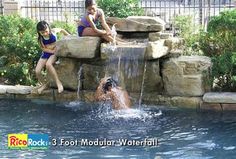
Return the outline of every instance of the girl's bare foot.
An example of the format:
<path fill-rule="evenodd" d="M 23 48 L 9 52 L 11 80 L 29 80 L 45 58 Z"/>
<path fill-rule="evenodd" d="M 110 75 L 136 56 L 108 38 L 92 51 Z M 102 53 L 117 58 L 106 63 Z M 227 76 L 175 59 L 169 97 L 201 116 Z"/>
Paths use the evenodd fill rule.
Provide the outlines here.
<path fill-rule="evenodd" d="M 61 81 L 58 85 L 58 93 L 62 93 L 64 89 L 62 84 Z"/>

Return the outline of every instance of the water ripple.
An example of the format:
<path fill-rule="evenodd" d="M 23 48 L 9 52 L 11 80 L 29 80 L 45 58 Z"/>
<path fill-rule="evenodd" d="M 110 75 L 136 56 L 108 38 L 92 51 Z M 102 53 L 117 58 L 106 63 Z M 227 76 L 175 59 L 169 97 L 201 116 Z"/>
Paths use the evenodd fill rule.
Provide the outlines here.
<path fill-rule="evenodd" d="M 105 158 L 138 158 L 142 159 L 181 158 L 201 159 L 220 158 L 231 158 L 236 155 L 235 149 L 236 149 L 235 141 L 236 135 L 236 116 L 234 112 L 221 114 L 212 112 L 210 113 L 198 113 L 194 111 L 167 108 L 159 106 L 152 106 L 144 105 L 141 110 L 136 108 L 125 110 L 113 110 L 108 105 L 102 106 L 97 103 L 93 104 L 77 101 L 66 103 L 56 103 L 21 101 L 3 100 L 0 104 L 0 132 L 3 137 L 0 144 L 1 148 L 1 157 L 6 158 L 35 158 L 63 158 L 70 159 L 79 157 L 92 159 Z M 44 133 L 49 134 L 50 138 L 80 139 L 88 139 L 92 140 L 99 139 L 104 139 L 113 140 L 124 139 L 141 141 L 146 138 L 150 139 L 157 138 L 160 144 L 156 146 L 90 146 L 71 146 L 65 147 L 61 146 L 55 147 L 51 147 L 45 151 L 23 151 L 7 150 L 7 133 Z"/>

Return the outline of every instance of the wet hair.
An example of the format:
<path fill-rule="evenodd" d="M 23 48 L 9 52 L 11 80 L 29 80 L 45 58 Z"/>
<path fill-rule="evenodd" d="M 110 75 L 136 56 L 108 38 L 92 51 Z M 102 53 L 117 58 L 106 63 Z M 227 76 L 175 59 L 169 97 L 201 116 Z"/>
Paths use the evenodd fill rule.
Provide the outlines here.
<path fill-rule="evenodd" d="M 93 5 L 97 3 L 96 2 L 95 0 L 85 0 L 85 8 L 89 8 L 88 7 Z"/>
<path fill-rule="evenodd" d="M 40 31 L 44 31 L 48 28 L 49 28 L 49 32 L 51 33 L 51 29 L 49 25 L 46 21 L 42 21 L 38 22 L 38 23 L 36 27 L 38 35 L 38 40 L 39 44 L 43 47 L 44 45 L 42 43 L 42 34 L 41 36 Z"/>
<path fill-rule="evenodd" d="M 112 88 L 117 86 L 117 82 L 113 79 L 112 78 L 108 78 L 106 82 L 103 86 L 103 90 L 105 94 L 107 92 L 109 87 L 111 86 Z"/>

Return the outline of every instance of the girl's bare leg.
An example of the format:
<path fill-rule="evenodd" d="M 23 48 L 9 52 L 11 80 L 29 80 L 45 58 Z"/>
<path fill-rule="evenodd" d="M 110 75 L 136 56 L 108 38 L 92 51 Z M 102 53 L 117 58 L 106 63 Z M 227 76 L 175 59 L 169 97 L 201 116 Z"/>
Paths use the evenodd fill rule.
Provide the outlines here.
<path fill-rule="evenodd" d="M 93 28 L 87 27 L 83 30 L 82 36 L 97 36 L 101 37 L 107 41 L 109 42 L 113 42 L 113 40 L 112 36 L 111 36 L 104 34 L 103 35 L 99 34 L 92 29 Z"/>
<path fill-rule="evenodd" d="M 106 40 L 108 42 L 114 42 L 114 38 L 110 35 L 104 34 L 103 35 L 99 34 L 92 29 L 93 28 L 87 27 L 83 30 L 82 36 L 99 36 Z M 116 40 L 116 44 L 120 45 L 121 44 L 126 44 L 130 43 L 126 41 L 121 39 L 121 38 L 116 37 L 115 42 Z"/>
<path fill-rule="evenodd" d="M 47 59 L 40 58 L 39 61 L 38 61 L 35 69 L 36 77 L 40 83 L 41 84 L 43 84 L 45 82 L 43 77 L 41 73 L 42 70 L 45 65 L 46 65 Z"/>
<path fill-rule="evenodd" d="M 56 60 L 56 56 L 55 55 L 51 55 L 47 61 L 46 64 L 46 68 L 55 81 L 57 85 L 58 89 L 58 93 L 64 92 L 63 91 L 64 89 L 62 84 L 58 77 L 58 75 L 53 65 L 53 62 L 54 64 Z"/>
<path fill-rule="evenodd" d="M 112 42 L 113 44 L 114 40 L 117 45 L 122 45 L 123 44 L 124 45 L 129 43 L 130 42 L 121 39 L 117 37 L 115 39 L 110 35 L 105 35 L 107 34 L 103 35 L 102 34 L 102 38 L 109 42 Z"/>
<path fill-rule="evenodd" d="M 45 81 L 43 77 L 42 76 L 41 72 L 44 66 L 46 65 L 47 59 L 40 58 L 35 69 L 36 75 L 37 78 L 41 86 L 39 86 L 41 87 L 37 89 L 37 93 L 41 94 L 43 90 L 47 87 L 47 83 L 45 83 Z"/>
<path fill-rule="evenodd" d="M 90 27 L 85 27 L 87 28 L 84 28 L 82 35 L 83 36 L 99 36 L 101 35 L 96 32 Z"/>

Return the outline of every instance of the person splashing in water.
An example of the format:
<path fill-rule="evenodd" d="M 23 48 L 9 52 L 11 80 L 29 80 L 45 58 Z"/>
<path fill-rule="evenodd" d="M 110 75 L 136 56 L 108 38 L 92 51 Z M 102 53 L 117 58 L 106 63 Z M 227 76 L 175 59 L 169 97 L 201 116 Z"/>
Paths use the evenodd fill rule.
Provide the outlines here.
<path fill-rule="evenodd" d="M 118 110 L 121 109 L 126 109 L 131 107 L 131 102 L 128 94 L 127 91 L 118 86 L 115 80 L 110 77 L 104 78 L 102 78 L 98 87 L 95 93 L 95 99 L 98 101 L 102 101 L 111 100 L 113 108 L 114 109 Z"/>

